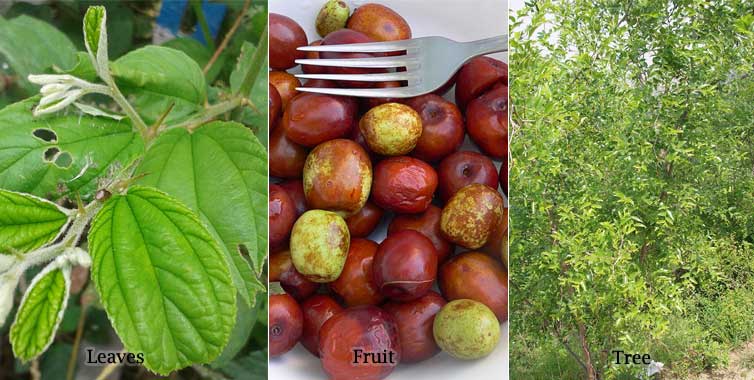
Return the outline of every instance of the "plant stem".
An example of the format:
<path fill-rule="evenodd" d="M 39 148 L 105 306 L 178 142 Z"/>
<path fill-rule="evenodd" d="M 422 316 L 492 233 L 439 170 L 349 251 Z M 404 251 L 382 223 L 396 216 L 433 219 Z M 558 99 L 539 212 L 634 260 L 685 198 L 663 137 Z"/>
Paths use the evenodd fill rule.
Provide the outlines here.
<path fill-rule="evenodd" d="M 113 98 L 123 110 L 131 120 L 137 128 L 141 134 L 143 138 L 148 139 L 148 128 L 146 124 L 141 117 L 132 106 L 121 92 L 113 80 L 109 80 L 108 85 L 112 92 L 112 96 Z"/>
<path fill-rule="evenodd" d="M 268 53 L 268 28 L 266 25 L 253 55 L 249 70 L 246 74 L 237 92 L 243 96 L 248 96 L 260 73 L 263 71 L 264 61 L 267 57 Z M 265 68 L 264 73 L 268 72 Z"/>
<path fill-rule="evenodd" d="M 96 379 L 97 380 L 105 380 L 111 373 L 115 371 L 115 369 L 120 365 L 116 363 L 111 363 L 106 366 L 105 366 Z"/>
<path fill-rule="evenodd" d="M 207 21 L 204 12 L 202 8 L 202 0 L 191 0 L 191 4 L 204 37 L 204 38 L 211 50 L 215 50 L 215 45 L 211 35 Z"/>
<path fill-rule="evenodd" d="M 230 40 L 240 25 L 247 12 L 251 2 L 251 0 L 246 0 L 241 11 L 234 22 L 232 26 L 229 30 L 209 61 L 207 63 L 203 69 L 203 73 L 206 75 L 209 70 L 227 46 Z"/>
<path fill-rule="evenodd" d="M 208 107 L 195 118 L 186 121 L 172 126 L 168 126 L 167 129 L 178 128 L 185 128 L 191 131 L 200 126 L 212 120 L 218 116 L 233 110 L 243 103 L 243 98 L 239 97 L 235 97 L 228 100 Z"/>
<path fill-rule="evenodd" d="M 86 319 L 86 314 L 88 310 L 88 304 L 81 304 L 81 313 L 78 321 L 72 350 L 71 355 L 69 359 L 66 376 L 66 380 L 74 380 L 75 370 L 79 347 L 81 342 L 82 337 Z"/>
<path fill-rule="evenodd" d="M 34 359 L 31 363 L 30 370 L 31 379 L 34 380 L 41 380 L 41 373 L 39 367 L 39 363 L 38 359 Z"/>

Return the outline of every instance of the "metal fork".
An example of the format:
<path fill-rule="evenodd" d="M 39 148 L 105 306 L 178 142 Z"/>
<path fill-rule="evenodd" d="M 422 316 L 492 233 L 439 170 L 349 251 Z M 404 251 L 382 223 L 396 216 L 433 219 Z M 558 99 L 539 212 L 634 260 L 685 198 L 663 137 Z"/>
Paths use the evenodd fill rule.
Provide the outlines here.
<path fill-rule="evenodd" d="M 405 67 L 407 71 L 363 74 L 295 74 L 300 79 L 316 79 L 379 82 L 386 81 L 407 81 L 408 86 L 389 88 L 327 88 L 297 87 L 298 91 L 337 95 L 364 97 L 391 97 L 400 98 L 413 97 L 431 92 L 441 87 L 465 63 L 474 57 L 508 50 L 508 35 L 503 35 L 470 42 L 458 42 L 442 37 L 424 37 L 408 40 L 355 44 L 311 46 L 299 47 L 297 50 L 319 52 L 365 53 L 382 53 L 400 51 L 406 51 L 405 55 L 368 58 L 321 59 L 296 59 L 297 64 L 336 67 L 363 68 L 382 68 L 393 69 Z"/>

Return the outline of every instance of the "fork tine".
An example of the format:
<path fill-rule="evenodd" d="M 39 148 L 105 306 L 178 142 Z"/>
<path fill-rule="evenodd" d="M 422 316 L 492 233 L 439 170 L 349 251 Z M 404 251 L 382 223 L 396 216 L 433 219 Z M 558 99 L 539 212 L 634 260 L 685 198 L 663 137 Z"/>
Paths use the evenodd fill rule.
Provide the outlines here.
<path fill-rule="evenodd" d="M 332 59 L 298 59 L 294 61 L 298 64 L 305 65 L 344 67 L 369 68 L 389 68 L 409 66 L 418 63 L 417 55 L 404 55 L 402 56 L 381 57 L 369 58 Z"/>
<path fill-rule="evenodd" d="M 417 76 L 412 72 L 395 72 L 393 73 L 384 73 L 362 74 L 296 74 L 295 77 L 302 79 L 312 79 L 335 80 L 364 81 L 369 82 L 396 81 L 403 81 L 417 79 Z"/>
<path fill-rule="evenodd" d="M 415 40 L 399 40 L 401 41 L 361 43 L 353 44 L 329 45 L 307 46 L 298 47 L 298 50 L 302 51 L 325 52 L 388 52 L 404 50 L 419 46 Z"/>
<path fill-rule="evenodd" d="M 365 88 L 359 89 L 353 88 L 349 89 L 341 88 L 327 88 L 305 87 L 297 87 L 297 91 L 334 95 L 348 96 L 367 97 L 377 97 L 381 98 L 388 97 L 406 97 L 411 96 L 416 92 L 417 88 L 416 86 L 412 86 L 408 87 L 384 88 Z"/>

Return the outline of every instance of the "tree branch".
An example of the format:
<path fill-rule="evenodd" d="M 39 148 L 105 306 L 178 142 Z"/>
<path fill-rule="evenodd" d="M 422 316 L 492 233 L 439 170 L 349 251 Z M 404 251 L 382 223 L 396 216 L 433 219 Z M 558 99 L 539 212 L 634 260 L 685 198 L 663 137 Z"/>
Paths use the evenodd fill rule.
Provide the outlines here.
<path fill-rule="evenodd" d="M 240 25 L 247 12 L 251 2 L 251 0 L 246 0 L 241 11 L 234 22 L 232 26 L 229 30 L 209 61 L 207 63 L 203 69 L 203 73 L 206 75 L 209 70 L 227 46 L 230 40 Z"/>

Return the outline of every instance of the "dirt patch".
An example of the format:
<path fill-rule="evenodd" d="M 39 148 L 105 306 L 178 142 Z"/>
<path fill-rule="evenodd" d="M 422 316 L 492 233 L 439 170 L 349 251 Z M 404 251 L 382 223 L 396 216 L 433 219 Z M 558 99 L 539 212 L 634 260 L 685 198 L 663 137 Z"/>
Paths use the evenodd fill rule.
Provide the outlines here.
<path fill-rule="evenodd" d="M 754 341 L 750 341 L 729 354 L 729 362 L 728 367 L 707 372 L 694 376 L 689 377 L 686 379 L 693 380 L 754 380 Z"/>

